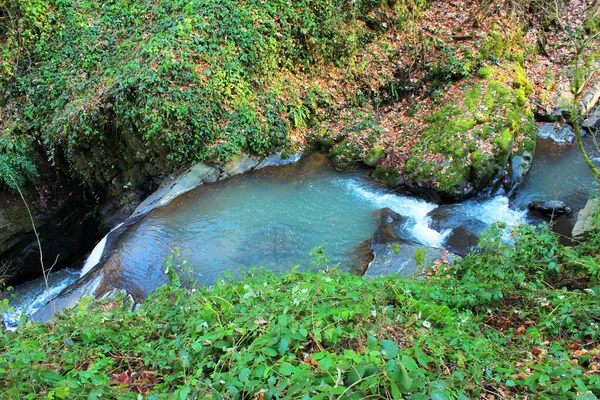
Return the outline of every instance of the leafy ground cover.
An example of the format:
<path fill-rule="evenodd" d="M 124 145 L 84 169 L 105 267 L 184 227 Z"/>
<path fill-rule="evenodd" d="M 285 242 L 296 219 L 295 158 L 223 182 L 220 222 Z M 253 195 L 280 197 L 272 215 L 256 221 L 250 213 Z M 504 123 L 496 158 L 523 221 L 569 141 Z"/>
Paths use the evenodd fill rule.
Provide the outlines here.
<path fill-rule="evenodd" d="M 363 398 L 510 398 L 519 397 L 596 399 L 600 394 L 600 233 L 593 233 L 589 241 L 576 248 L 561 248 L 556 237 L 545 228 L 523 227 L 513 232 L 509 245 L 501 239 L 502 227 L 495 227 L 482 237 L 479 250 L 452 267 L 442 264 L 425 280 L 409 280 L 395 276 L 367 279 L 330 269 L 315 273 L 292 272 L 279 276 L 256 271 L 240 282 L 224 279 L 211 288 L 199 287 L 182 279 L 172 279 L 173 284 L 157 289 L 137 311 L 126 310 L 119 298 L 99 302 L 87 301 L 48 324 L 31 323 L 0 337 L 0 393 L 7 398 L 214 398 L 227 399 L 318 398 L 334 399 Z"/>
<path fill-rule="evenodd" d="M 139 0 L 97 3 L 84 0 L 4 0 L 0 5 L 0 43 L 3 49 L 0 55 L 0 165 L 0 184 L 10 187 L 36 180 L 35 165 L 47 159 L 63 172 L 97 191 L 119 195 L 125 187 L 142 186 L 143 177 L 158 178 L 170 171 L 197 160 L 225 159 L 242 151 L 259 154 L 318 143 L 341 169 L 366 159 L 372 163 L 370 152 L 379 147 L 386 153 L 377 159 L 391 185 L 398 183 L 398 176 L 441 190 L 463 185 L 470 169 L 475 169 L 472 185 L 480 187 L 490 174 L 478 167 L 482 159 L 501 166 L 505 150 L 498 143 L 512 136 L 516 144 L 530 137 L 530 109 L 548 109 L 559 86 L 570 81 L 564 67 L 571 62 L 578 39 L 594 33 L 599 13 L 591 1 L 570 0 L 562 7 L 537 1 L 426 1 L 422 0 L 338 2 L 331 0 L 284 2 L 194 0 L 153 3 Z M 430 134 L 440 124 L 430 123 L 448 105 L 461 109 L 472 86 L 487 85 L 487 80 L 502 81 L 510 93 L 495 110 L 495 117 L 514 121 L 516 112 L 523 121 L 517 130 L 479 121 L 489 131 L 467 149 L 460 149 L 447 136 L 469 139 L 472 132 L 457 124 L 447 135 Z M 477 159 L 465 167 L 455 160 L 473 153 Z M 586 53 L 585 62 L 594 64 L 597 44 Z"/>

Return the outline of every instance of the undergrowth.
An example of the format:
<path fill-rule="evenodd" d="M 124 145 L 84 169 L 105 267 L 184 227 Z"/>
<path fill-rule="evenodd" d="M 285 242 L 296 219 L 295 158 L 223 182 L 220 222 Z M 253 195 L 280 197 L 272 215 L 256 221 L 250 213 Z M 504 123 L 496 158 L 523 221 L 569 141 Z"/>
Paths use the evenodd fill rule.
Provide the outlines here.
<path fill-rule="evenodd" d="M 131 168 L 132 164 L 145 162 L 165 171 L 185 163 L 210 158 L 226 159 L 243 151 L 264 155 L 287 146 L 289 130 L 305 127 L 310 116 L 310 93 L 298 85 L 295 75 L 317 73 L 324 67 L 344 66 L 354 60 L 358 49 L 382 35 L 365 23 L 380 9 L 399 19 L 410 3 L 414 7 L 426 7 L 421 1 L 387 3 L 374 0 L 343 2 L 328 0 L 294 2 L 247 0 L 243 1 L 175 0 L 156 2 L 142 1 L 35 0 L 19 1 L 1 0 L 0 5 L 0 44 L 3 48 L 0 59 L 0 135 L 31 136 L 37 140 L 23 143 L 26 153 L 39 144 L 56 164 L 68 169 L 71 175 L 89 184 L 108 185 L 114 183 L 115 170 Z M 33 177 L 16 169 L 20 180 L 27 180 Z M 300 100 L 306 96 L 307 105 Z"/>
<path fill-rule="evenodd" d="M 483 396 L 593 399 L 600 394 L 600 354 L 599 341 L 600 302 L 599 237 L 595 232 L 588 243 L 575 249 L 561 247 L 549 230 L 526 227 L 516 230 L 508 244 L 500 239 L 503 229 L 497 226 L 482 238 L 479 250 L 453 266 L 438 270 L 430 279 L 415 281 L 393 276 L 368 279 L 335 270 L 279 275 L 253 271 L 243 281 L 219 280 L 212 288 L 187 286 L 179 281 L 156 290 L 136 312 L 121 308 L 119 299 L 87 301 L 48 324 L 30 323 L 0 337 L 0 393 L 7 398 L 166 398 L 270 399 L 275 398 L 414 398 L 471 398 Z"/>

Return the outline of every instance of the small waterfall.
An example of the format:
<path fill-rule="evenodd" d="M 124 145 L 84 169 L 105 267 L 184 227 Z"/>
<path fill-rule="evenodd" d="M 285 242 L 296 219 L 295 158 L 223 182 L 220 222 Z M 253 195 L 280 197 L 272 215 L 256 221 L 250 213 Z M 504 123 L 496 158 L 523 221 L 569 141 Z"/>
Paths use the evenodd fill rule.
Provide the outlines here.
<path fill-rule="evenodd" d="M 344 180 L 346 189 L 354 193 L 361 198 L 375 205 L 378 209 L 386 207 L 403 216 L 409 219 L 410 229 L 410 233 L 415 240 L 425 245 L 435 247 L 442 247 L 445 240 L 451 230 L 446 230 L 439 232 L 429 227 L 430 219 L 427 214 L 439 206 L 421 199 L 399 195 L 380 189 L 376 189 L 365 186 L 364 182 L 359 182 L 355 180 Z"/>
<path fill-rule="evenodd" d="M 432 228 L 429 214 L 440 206 L 421 199 L 394 194 L 388 191 L 367 186 L 362 182 L 354 180 L 338 180 L 349 191 L 380 208 L 386 207 L 409 219 L 408 228 L 412 238 L 425 245 L 435 247 L 442 247 L 453 229 L 462 225 L 480 234 L 493 223 L 502 222 L 509 226 L 516 226 L 525 222 L 526 210 L 516 210 L 510 208 L 509 199 L 503 195 L 483 200 L 471 200 L 443 207 L 447 210 L 447 218 L 442 225 L 444 227 L 439 231 Z"/>
<path fill-rule="evenodd" d="M 87 273 L 99 263 L 105 250 L 108 239 L 111 234 L 122 226 L 123 226 L 125 222 L 120 223 L 111 230 L 94 248 L 86 260 L 80 274 L 81 277 L 85 276 Z"/>
<path fill-rule="evenodd" d="M 80 276 L 82 277 L 88 273 L 93 267 L 97 265 L 101 258 L 105 248 L 107 241 L 108 235 L 106 235 L 94 248 L 86 260 L 84 265 L 81 271 Z"/>
<path fill-rule="evenodd" d="M 9 295 L 10 306 L 13 308 L 12 312 L 7 312 L 3 314 L 6 329 L 11 330 L 16 330 L 20 318 L 22 314 L 31 315 L 51 300 L 72 283 L 78 279 L 79 275 L 77 270 L 67 268 L 59 271 L 50 273 L 48 277 L 48 288 L 46 288 L 46 284 L 43 277 L 28 282 L 18 286 Z"/>

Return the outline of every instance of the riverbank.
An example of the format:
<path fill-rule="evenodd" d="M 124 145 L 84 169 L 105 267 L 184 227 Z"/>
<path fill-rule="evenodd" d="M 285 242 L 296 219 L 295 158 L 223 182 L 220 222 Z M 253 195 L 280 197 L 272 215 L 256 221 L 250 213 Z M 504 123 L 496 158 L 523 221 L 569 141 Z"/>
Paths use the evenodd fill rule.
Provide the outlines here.
<path fill-rule="evenodd" d="M 362 398 L 373 395 L 380 398 L 463 397 L 470 398 L 557 397 L 600 396 L 599 295 L 600 236 L 597 231 L 588 236 L 588 241 L 573 249 L 562 247 L 550 232 L 527 227 L 515 231 L 511 244 L 503 244 L 498 231 L 489 232 L 480 243 L 480 254 L 472 254 L 452 266 L 436 270 L 427 280 L 413 281 L 394 276 L 367 279 L 338 271 L 276 275 L 251 270 L 243 281 L 220 280 L 210 289 L 179 279 L 155 291 L 143 305 L 132 312 L 132 303 L 118 294 L 100 301 L 86 301 L 47 324 L 29 323 L 16 332 L 0 335 L 0 393 L 11 398 L 23 396 L 65 398 L 137 398 L 139 394 L 152 398 L 303 398 Z"/>

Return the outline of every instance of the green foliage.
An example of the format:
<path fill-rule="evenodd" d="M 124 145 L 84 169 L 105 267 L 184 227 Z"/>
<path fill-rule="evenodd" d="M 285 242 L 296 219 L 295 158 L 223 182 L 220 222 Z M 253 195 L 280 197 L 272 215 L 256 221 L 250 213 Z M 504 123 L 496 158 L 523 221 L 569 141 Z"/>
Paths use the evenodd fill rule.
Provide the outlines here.
<path fill-rule="evenodd" d="M 484 79 L 486 79 L 490 77 L 492 73 L 492 68 L 488 66 L 482 66 L 477 72 L 478 77 Z"/>
<path fill-rule="evenodd" d="M 524 89 L 512 89 L 500 81 L 492 80 L 484 84 L 473 85 L 465 92 L 462 100 L 444 107 L 431 114 L 426 120 L 427 125 L 405 166 L 404 172 L 420 182 L 434 181 L 438 189 L 449 193 L 460 192 L 470 183 L 477 189 L 483 188 L 500 168 L 504 166 L 510 154 L 515 137 L 520 136 L 525 143 L 535 138 L 533 119 L 530 111 L 525 108 L 526 99 Z M 422 160 L 432 154 L 440 154 L 444 156 L 444 162 L 437 164 Z M 493 145 L 493 149 L 480 150 L 474 142 L 474 138 Z"/>
<path fill-rule="evenodd" d="M 417 264 L 419 267 L 423 267 L 425 264 L 425 250 L 422 248 L 420 248 L 416 250 L 414 254 L 414 259 Z"/>
<path fill-rule="evenodd" d="M 0 7 L 11 23 L 0 34 L 2 69 L 0 99 L 3 114 L 0 131 L 28 133 L 42 143 L 53 159 L 66 161 L 71 172 L 88 183 L 105 185 L 113 182 L 113 168 L 124 170 L 136 163 L 145 163 L 162 170 L 172 169 L 184 163 L 214 157 L 226 159 L 244 150 L 263 155 L 287 146 L 289 129 L 306 129 L 310 119 L 320 117 L 313 107 L 327 103 L 327 97 L 312 88 L 306 93 L 286 80 L 296 73 L 316 72 L 324 66 L 351 62 L 358 47 L 377 37 L 362 23 L 368 14 L 381 6 L 396 14 L 402 7 L 390 9 L 376 1 L 362 0 L 346 4 L 331 0 L 291 3 L 282 0 L 265 2 L 259 0 L 231 1 L 205 0 L 154 2 L 140 0 L 97 2 L 86 0 L 3 0 Z"/>
<path fill-rule="evenodd" d="M 0 0 L 0 16 L 2 20 L 0 27 L 0 45 L 1 49 L 0 58 L 0 90 L 5 89 L 8 82 L 15 79 L 22 70 L 30 67 L 34 61 L 34 49 L 38 46 L 42 46 L 49 33 L 51 22 L 48 17 L 51 13 L 52 1 L 46 0 Z"/>
<path fill-rule="evenodd" d="M 25 136 L 19 136 L 15 137 L 8 135 L 0 135 L 0 187 L 3 185 L 15 191 L 28 183 L 36 181 L 37 176 L 37 171 L 32 146 Z"/>
<path fill-rule="evenodd" d="M 213 287 L 186 289 L 177 284 L 157 288 L 137 311 L 131 312 L 112 303 L 119 300 L 84 301 L 77 309 L 60 314 L 52 325 L 31 323 L 21 327 L 19 332 L 0 335 L 0 395 L 9 398 L 138 398 L 139 393 L 151 398 L 271 398 L 389 398 L 475 398 L 494 389 L 510 397 L 578 398 L 579 393 L 600 394 L 600 378 L 592 372 L 600 313 L 600 287 L 577 290 L 562 288 L 560 281 L 585 271 L 580 262 L 597 243 L 574 249 L 563 248 L 547 228 L 522 227 L 515 232 L 507 245 L 502 239 L 503 229 L 497 226 L 481 237 L 480 249 L 441 274 L 416 282 L 395 276 L 367 279 L 334 270 L 316 273 L 290 273 L 282 275 L 251 271 L 242 282 L 219 280 Z M 583 356 L 573 351 L 573 343 L 588 347 Z M 313 254 L 318 260 L 323 254 L 319 247 Z"/>

